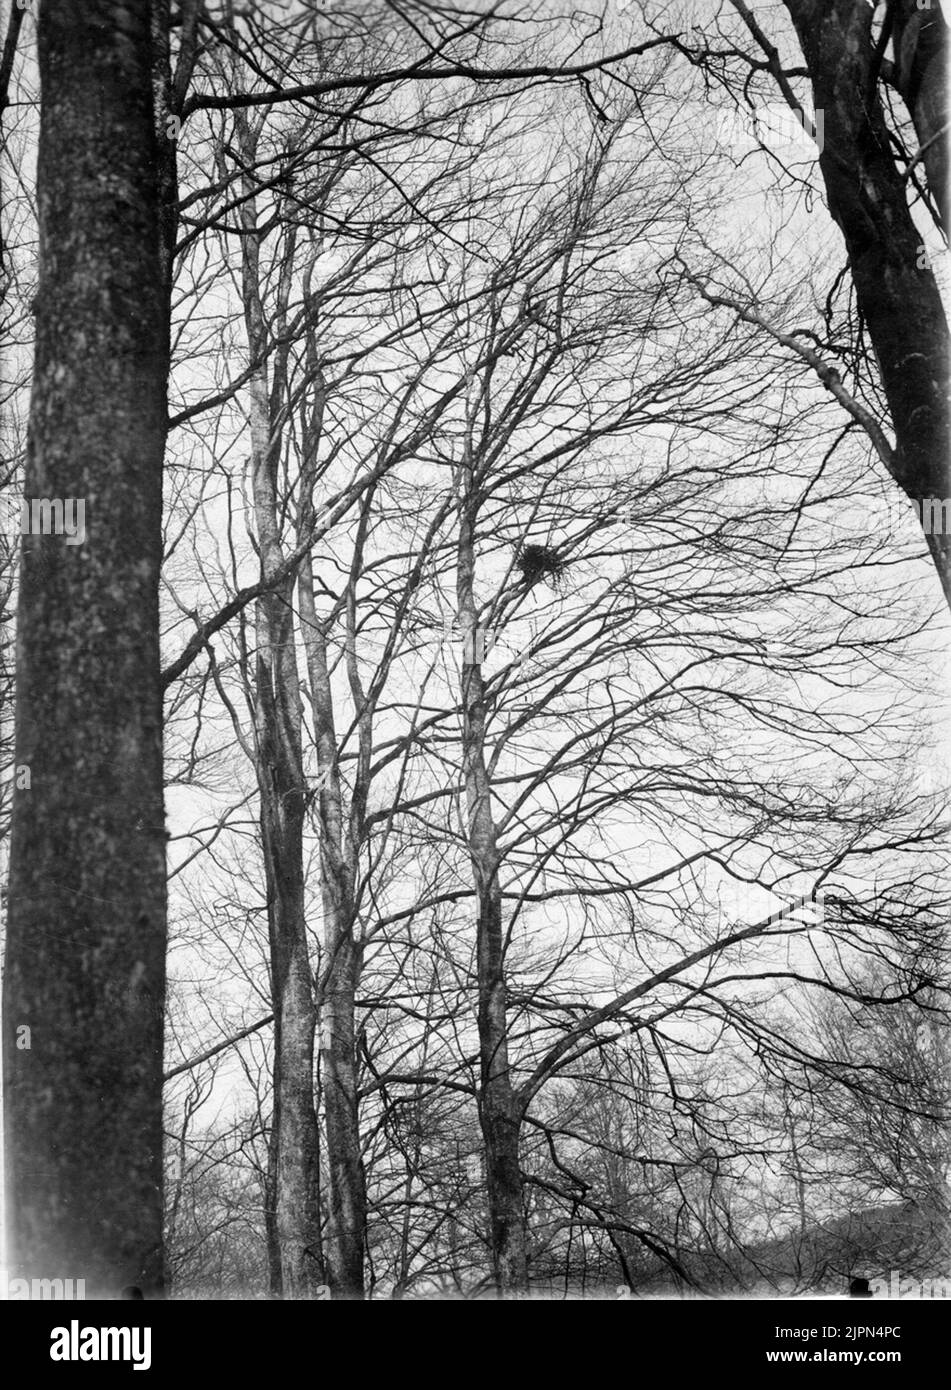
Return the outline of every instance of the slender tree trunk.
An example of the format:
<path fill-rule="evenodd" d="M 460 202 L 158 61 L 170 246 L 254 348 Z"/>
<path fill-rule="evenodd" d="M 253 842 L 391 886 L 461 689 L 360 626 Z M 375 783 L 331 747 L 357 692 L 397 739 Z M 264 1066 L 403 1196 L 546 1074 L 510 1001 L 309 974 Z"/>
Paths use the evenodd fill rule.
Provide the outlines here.
<path fill-rule="evenodd" d="M 894 0 L 894 81 L 911 115 L 919 144 L 919 152 L 945 233 L 951 228 L 951 221 L 948 197 L 948 167 L 951 136 L 949 129 L 949 101 L 948 25 L 941 12 L 939 0 L 926 8 L 920 8 L 916 0 Z"/>
<path fill-rule="evenodd" d="M 278 1167 L 278 1138 L 280 1127 L 278 1104 L 280 1085 L 276 1062 L 272 1074 L 273 1095 L 272 1110 L 267 1149 L 267 1166 L 265 1178 L 265 1237 L 268 1271 L 268 1283 L 270 1296 L 277 1299 L 281 1297 L 283 1284 L 281 1262 L 281 1248 L 277 1217 Z"/>
<path fill-rule="evenodd" d="M 477 901 L 478 1026 L 480 1050 L 480 1122 L 484 1139 L 493 1270 L 498 1290 L 502 1294 L 523 1291 L 528 1285 L 524 1207 L 519 1152 L 521 1108 L 512 1083 L 507 1047 L 508 1034 L 501 891 L 498 877 L 499 861 L 485 754 L 485 690 L 482 672 L 482 641 L 476 626 L 472 521 L 467 500 L 462 503 L 457 558 L 457 602 L 462 641 L 463 766 L 468 814 L 468 843 Z"/>
<path fill-rule="evenodd" d="M 181 115 L 195 64 L 198 45 L 198 18 L 204 0 L 179 0 L 177 7 L 180 19 L 176 60 L 173 67 L 170 37 L 170 0 L 150 0 L 153 53 L 152 79 L 153 83 L 159 195 L 159 234 L 166 303 L 165 325 L 170 332 L 175 249 L 179 227 L 177 147 L 181 128 Z"/>
<path fill-rule="evenodd" d="M 361 684 L 356 654 L 355 586 L 359 574 L 367 510 L 360 524 L 348 591 L 347 616 L 347 671 L 358 724 L 359 750 L 349 811 L 344 808 L 344 786 L 340 778 L 333 691 L 328 667 L 326 630 L 317 613 L 311 560 L 308 555 L 299 570 L 298 597 L 305 650 L 318 765 L 322 903 L 324 920 L 323 959 L 319 989 L 319 1028 L 328 1207 L 327 1252 L 328 1278 L 334 1299 L 362 1300 L 365 1292 L 364 1273 L 367 1221 L 367 1198 L 359 1122 L 356 998 L 363 967 L 363 953 L 355 906 L 355 888 L 372 752 L 372 711 Z M 311 407 L 302 409 L 301 431 L 304 457 L 298 544 L 310 533 L 314 519 L 312 492 L 322 424 L 324 390 L 313 326 L 307 340 L 307 367 L 313 386 Z"/>
<path fill-rule="evenodd" d="M 289 1299 L 310 1298 L 323 1280 L 317 1201 L 318 1138 L 313 1096 L 313 1049 L 315 1018 L 309 958 L 304 930 L 302 857 L 296 852 L 302 832 L 303 802 L 299 779 L 294 787 L 281 739 L 273 739 L 270 725 L 276 714 L 267 655 L 261 654 L 258 661 L 261 819 L 266 869 L 272 984 L 275 1018 L 275 1225 L 280 1254 L 282 1296 Z"/>
<path fill-rule="evenodd" d="M 268 592 L 258 601 L 255 685 L 258 774 L 267 893 L 273 1005 L 275 1014 L 274 1123 L 276 1129 L 274 1218 L 280 1253 L 283 1297 L 292 1299 L 312 1296 L 322 1277 L 317 1198 L 318 1137 L 313 1094 L 313 1054 L 315 1011 L 304 915 L 303 832 L 305 801 L 300 746 L 300 709 L 291 602 L 293 581 Z M 261 517 L 260 486 L 256 486 L 256 510 Z M 271 573 L 262 544 L 262 570 Z"/>
<path fill-rule="evenodd" d="M 12 1265 L 19 1277 L 84 1277 L 89 1297 L 113 1297 L 127 1283 L 154 1297 L 162 1292 L 162 1079 L 166 909 L 158 595 L 168 359 L 160 254 L 149 8 L 108 0 L 43 0 L 38 33 L 41 111 L 38 169 L 39 269 L 34 377 L 26 474 L 27 499 L 77 499 L 83 504 L 85 539 L 73 545 L 65 534 L 31 534 L 24 537 L 18 615 L 16 762 L 30 768 L 30 787 L 15 791 L 3 1008 L 8 1235 Z"/>
<path fill-rule="evenodd" d="M 280 1252 L 281 1294 L 288 1299 L 311 1298 L 323 1280 L 318 1203 L 318 1131 L 314 1103 L 313 1052 L 316 1017 L 304 908 L 303 836 L 306 802 L 301 740 L 301 696 L 295 641 L 293 599 L 295 579 L 293 575 L 262 593 L 255 607 L 256 647 L 254 693 L 257 773 L 267 896 L 274 1023 L 275 1227 Z M 260 364 L 249 383 L 252 489 L 262 579 L 270 579 L 285 561 L 280 535 L 278 484 L 280 433 L 272 424 L 283 389 L 283 359 L 277 355 L 270 395 L 265 366 Z M 259 248 L 253 185 L 248 182 L 243 210 L 242 289 L 251 361 L 263 362 L 268 342 L 260 291 Z M 256 145 L 247 120 L 240 115 L 237 122 L 243 154 L 250 166 Z M 286 305 L 292 245 L 282 280 L 281 302 Z"/>
<path fill-rule="evenodd" d="M 364 1251 L 366 1235 L 367 1203 L 360 1140 L 357 1095 L 357 1069 L 354 1007 L 356 987 L 362 968 L 362 952 L 334 899 L 333 888 L 324 893 L 325 917 L 325 949 L 330 959 L 322 979 L 320 1022 L 321 1064 L 325 1117 L 329 1210 L 328 1254 L 329 1280 L 334 1298 L 358 1300 L 364 1298 Z"/>
<path fill-rule="evenodd" d="M 893 476 L 912 500 L 947 497 L 950 441 L 948 414 L 948 325 L 937 285 L 908 206 L 907 190 L 893 155 L 875 80 L 871 34 L 872 7 L 852 0 L 784 0 L 794 23 L 811 78 L 815 109 L 823 112 L 823 145 L 819 161 L 830 209 L 846 241 L 859 309 L 867 325 L 879 364 L 896 440 Z M 931 534 L 926 537 L 946 594 L 951 602 L 951 534 Z"/>
<path fill-rule="evenodd" d="M 328 671 L 325 637 L 316 612 L 309 561 L 301 569 L 299 592 L 320 776 L 319 804 L 321 828 L 322 895 L 324 914 L 324 957 L 319 990 L 319 1025 L 322 1091 L 325 1120 L 326 1189 L 329 1212 L 327 1240 L 329 1281 L 334 1299 L 360 1300 L 364 1295 L 364 1254 L 366 1239 L 367 1203 L 359 1124 L 355 1012 L 356 994 L 362 970 L 362 946 L 356 936 L 353 891 L 356 858 L 355 843 L 345 826 L 342 785 L 339 777 L 331 684 Z"/>

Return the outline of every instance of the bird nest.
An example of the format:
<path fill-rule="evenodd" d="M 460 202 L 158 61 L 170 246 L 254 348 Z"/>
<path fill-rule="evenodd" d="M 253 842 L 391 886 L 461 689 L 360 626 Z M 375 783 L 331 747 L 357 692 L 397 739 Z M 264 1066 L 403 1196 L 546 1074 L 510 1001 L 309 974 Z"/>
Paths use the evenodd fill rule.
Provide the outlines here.
<path fill-rule="evenodd" d="M 555 548 L 537 544 L 525 544 L 517 551 L 515 563 L 525 581 L 530 587 L 543 580 L 555 585 L 562 579 L 566 565 Z"/>

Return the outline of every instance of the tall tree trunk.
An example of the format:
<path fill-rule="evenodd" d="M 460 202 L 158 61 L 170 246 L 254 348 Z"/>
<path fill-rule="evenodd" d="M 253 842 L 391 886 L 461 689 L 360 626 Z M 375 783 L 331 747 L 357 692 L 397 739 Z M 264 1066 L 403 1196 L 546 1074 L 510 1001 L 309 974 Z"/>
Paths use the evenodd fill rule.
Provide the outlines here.
<path fill-rule="evenodd" d="M 85 540 L 72 545 L 63 534 L 27 535 L 23 542 L 18 616 L 16 762 L 30 768 L 30 787 L 15 791 L 3 1008 L 7 1195 L 11 1263 L 21 1277 L 82 1277 L 89 1297 L 113 1297 L 127 1283 L 159 1297 L 163 1288 L 162 1211 L 162 1081 L 166 906 L 158 597 L 168 359 L 160 253 L 149 8 L 107 0 L 43 0 L 38 35 L 41 108 L 38 166 L 39 273 L 35 362 L 26 473 L 27 499 L 81 499 L 85 508 Z"/>
<path fill-rule="evenodd" d="M 256 601 L 255 715 L 256 761 L 266 881 L 274 1026 L 275 1223 L 280 1255 L 282 1295 L 290 1299 L 313 1297 L 323 1277 L 318 1204 L 318 1130 L 314 1103 L 313 1052 L 316 1017 L 304 906 L 303 836 L 306 802 L 301 739 L 302 710 L 295 640 L 293 600 L 294 575 L 268 588 Z M 270 394 L 264 363 L 269 342 L 260 292 L 256 199 L 249 176 L 243 210 L 242 289 L 250 358 L 257 366 L 249 383 L 252 490 L 262 580 L 270 580 L 286 560 L 281 540 L 278 477 L 281 437 L 274 423 L 285 384 L 286 358 L 276 353 Z M 254 163 L 255 139 L 242 113 L 236 120 L 242 151 L 249 167 Z M 280 314 L 286 307 L 294 245 L 290 245 L 282 278 Z"/>
<path fill-rule="evenodd" d="M 356 655 L 356 616 L 355 597 L 370 502 L 367 498 L 359 527 L 347 595 L 347 672 L 357 719 L 359 750 L 349 811 L 345 808 L 343 783 L 340 777 L 333 692 L 328 665 L 326 627 L 317 614 L 311 556 L 306 557 L 299 570 L 298 595 L 318 764 L 322 903 L 324 920 L 323 959 L 318 994 L 321 1082 L 324 1115 L 328 1213 L 327 1250 L 328 1277 L 333 1299 L 362 1300 L 364 1296 L 364 1254 L 366 1246 L 367 1200 L 359 1121 L 356 998 L 363 967 L 363 948 L 355 906 L 355 888 L 364 824 L 372 747 L 372 709 L 362 687 Z M 325 396 L 314 328 L 318 316 L 313 309 L 307 340 L 307 366 L 312 385 L 312 405 L 302 409 L 303 460 L 298 545 L 312 532 L 314 522 L 313 495 Z M 309 274 L 304 293 L 309 302 Z"/>
<path fill-rule="evenodd" d="M 301 568 L 299 594 L 318 756 L 322 886 L 324 918 L 324 957 L 319 990 L 319 1027 L 329 1216 L 327 1237 L 329 1281 L 334 1298 L 356 1300 L 364 1297 L 364 1253 L 366 1240 L 367 1200 L 360 1139 L 355 1014 L 356 994 L 363 965 L 362 946 L 357 936 L 353 896 L 358 842 L 346 824 L 338 765 L 332 691 L 327 661 L 325 632 L 317 616 L 309 557 Z M 304 518 L 310 517 L 309 505 L 304 508 Z M 362 779 L 358 768 L 357 787 Z"/>
<path fill-rule="evenodd" d="M 948 326 L 941 298 L 908 206 L 907 189 L 895 160 L 876 84 L 871 33 L 872 6 L 849 0 L 786 0 L 812 80 L 815 110 L 823 112 L 824 140 L 819 162 L 831 211 L 845 238 L 858 305 L 875 348 L 896 440 L 894 478 L 919 507 L 922 499 L 948 496 L 949 427 L 948 416 Z M 951 533 L 926 535 L 946 595 L 951 602 Z"/>
<path fill-rule="evenodd" d="M 474 549 L 472 504 L 467 497 L 460 506 L 460 525 L 457 552 L 457 608 L 463 646 L 462 661 L 463 766 L 468 816 L 468 844 L 477 902 L 478 1027 L 480 1051 L 480 1122 L 484 1139 L 493 1270 L 498 1291 L 503 1294 L 524 1290 L 528 1286 L 525 1224 L 519 1144 L 522 1111 L 512 1083 L 507 1046 L 508 1034 L 501 891 L 498 876 L 499 858 L 485 753 L 485 689 L 482 671 L 482 641 L 476 625 L 477 615 L 474 597 Z"/>

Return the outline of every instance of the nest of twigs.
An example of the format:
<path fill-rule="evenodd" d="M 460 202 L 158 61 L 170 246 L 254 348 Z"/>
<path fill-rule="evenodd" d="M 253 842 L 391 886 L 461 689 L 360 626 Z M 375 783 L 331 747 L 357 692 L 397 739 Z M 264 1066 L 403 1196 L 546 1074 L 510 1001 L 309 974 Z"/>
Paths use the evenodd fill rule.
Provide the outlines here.
<path fill-rule="evenodd" d="M 530 587 L 543 580 L 555 586 L 562 579 L 565 569 L 565 564 L 556 549 L 544 545 L 534 544 L 525 544 L 517 551 L 515 562 L 526 584 Z"/>

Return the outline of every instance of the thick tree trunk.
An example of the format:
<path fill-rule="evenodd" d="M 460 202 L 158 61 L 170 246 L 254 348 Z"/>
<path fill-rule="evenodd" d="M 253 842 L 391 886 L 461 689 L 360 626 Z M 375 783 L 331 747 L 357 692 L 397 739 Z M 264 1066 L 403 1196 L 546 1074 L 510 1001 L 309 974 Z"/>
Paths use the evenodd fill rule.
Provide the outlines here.
<path fill-rule="evenodd" d="M 875 84 L 871 30 L 872 7 L 849 0 L 786 0 L 812 80 L 815 109 L 823 112 L 824 144 L 819 158 L 830 209 L 845 238 L 858 303 L 877 356 L 896 441 L 893 477 L 920 509 L 922 499 L 948 497 L 949 428 L 948 419 L 948 325 L 938 289 L 908 207 L 907 191 L 889 144 L 887 128 Z M 946 594 L 951 602 L 951 534 L 926 536 Z"/>
<path fill-rule="evenodd" d="M 39 67 L 42 91 L 38 175 L 39 259 L 35 366 L 26 475 L 27 499 L 78 499 L 84 504 L 85 540 L 73 545 L 63 533 L 24 537 L 18 615 L 16 762 L 30 768 L 30 787 L 15 792 L 3 1009 L 7 1202 L 10 1263 L 19 1277 L 83 1277 L 88 1297 L 110 1297 L 132 1283 L 154 1298 L 162 1291 L 162 1082 L 166 907 L 158 598 L 167 369 L 148 7 L 107 0 L 44 0 L 39 19 Z"/>
<path fill-rule="evenodd" d="M 457 554 L 457 600 L 462 639 L 463 766 L 468 814 L 468 843 L 477 901 L 478 1028 L 480 1051 L 480 1122 L 484 1138 L 493 1271 L 499 1294 L 522 1292 L 528 1285 L 525 1222 L 519 1151 L 521 1109 L 513 1087 L 507 1048 L 508 1035 L 501 892 L 498 877 L 499 861 L 485 754 L 485 690 L 481 664 L 482 646 L 477 630 L 474 594 L 474 553 L 470 516 L 462 513 Z"/>

